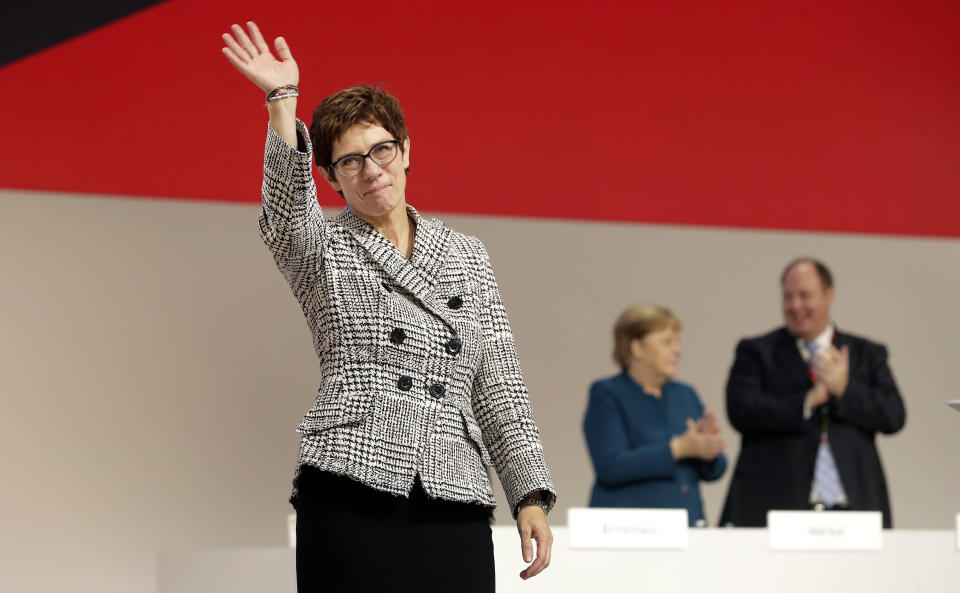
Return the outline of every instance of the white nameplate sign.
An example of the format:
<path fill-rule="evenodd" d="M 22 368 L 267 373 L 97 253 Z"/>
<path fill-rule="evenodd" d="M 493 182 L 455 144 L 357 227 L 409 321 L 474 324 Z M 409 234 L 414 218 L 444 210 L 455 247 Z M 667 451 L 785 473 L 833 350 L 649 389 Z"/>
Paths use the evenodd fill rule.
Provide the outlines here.
<path fill-rule="evenodd" d="M 771 550 L 782 551 L 835 550 L 856 551 L 873 551 L 880 550 L 882 546 L 882 513 L 875 511 L 768 511 L 769 546 Z"/>
<path fill-rule="evenodd" d="M 618 549 L 685 549 L 688 545 L 688 515 L 686 509 L 630 509 L 608 508 L 569 508 L 568 513 L 569 548 Z"/>

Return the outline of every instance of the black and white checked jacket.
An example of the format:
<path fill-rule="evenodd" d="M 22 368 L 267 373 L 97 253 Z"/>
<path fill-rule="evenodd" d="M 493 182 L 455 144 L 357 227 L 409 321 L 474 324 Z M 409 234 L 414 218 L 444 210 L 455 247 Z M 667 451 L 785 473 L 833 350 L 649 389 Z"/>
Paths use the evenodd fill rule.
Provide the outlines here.
<path fill-rule="evenodd" d="M 486 465 L 494 464 L 514 515 L 521 497 L 538 490 L 549 492 L 549 506 L 555 502 L 555 490 L 545 462 L 509 323 L 485 248 L 478 239 L 452 231 L 439 220 L 422 218 L 412 207 L 407 207 L 417 226 L 411 260 L 348 208 L 330 222 L 323 218 L 312 174 L 310 144 L 305 124 L 297 120 L 303 151 L 294 150 L 269 128 L 265 152 L 261 235 L 301 306 L 311 331 L 323 378 L 314 404 L 299 424 L 301 439 L 299 463 L 353 478 L 373 488 L 398 495 L 408 495 L 417 474 L 430 497 L 495 505 Z"/>

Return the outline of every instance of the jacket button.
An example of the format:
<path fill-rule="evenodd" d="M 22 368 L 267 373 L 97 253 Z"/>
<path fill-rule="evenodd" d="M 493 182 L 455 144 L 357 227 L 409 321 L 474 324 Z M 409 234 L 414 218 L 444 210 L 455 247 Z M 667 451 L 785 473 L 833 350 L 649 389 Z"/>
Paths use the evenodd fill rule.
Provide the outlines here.
<path fill-rule="evenodd" d="M 433 397 L 438 399 L 443 397 L 445 394 L 445 388 L 442 384 L 438 383 L 434 383 L 434 384 L 430 386 L 429 392 Z"/>
<path fill-rule="evenodd" d="M 684 484 L 683 483 L 680 487 L 680 493 L 685 495 L 686 494 L 687 494 L 689 489 L 688 485 Z"/>
<path fill-rule="evenodd" d="M 390 341 L 394 344 L 400 344 L 406 339 L 406 334 L 404 330 L 400 328 L 396 328 L 391 331 L 390 337 Z"/>
<path fill-rule="evenodd" d="M 461 350 L 462 345 L 459 339 L 454 338 L 445 343 L 445 349 L 448 354 L 453 355 L 458 354 Z"/>
<path fill-rule="evenodd" d="M 450 309 L 457 310 L 461 308 L 463 304 L 463 300 L 459 296 L 455 296 L 450 298 L 447 302 L 447 304 Z"/>
<path fill-rule="evenodd" d="M 398 388 L 403 391 L 408 391 L 412 388 L 413 382 L 412 377 L 403 375 L 399 377 L 397 384 Z"/>

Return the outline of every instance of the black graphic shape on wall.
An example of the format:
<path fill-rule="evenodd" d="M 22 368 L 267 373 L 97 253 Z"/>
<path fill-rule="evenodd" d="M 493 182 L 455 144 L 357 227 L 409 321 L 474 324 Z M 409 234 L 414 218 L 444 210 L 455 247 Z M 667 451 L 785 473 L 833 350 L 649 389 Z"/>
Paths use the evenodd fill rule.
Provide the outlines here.
<path fill-rule="evenodd" d="M 4 2 L 0 13 L 0 22 L 4 22 L 5 38 L 0 47 L 0 67 L 147 8 L 163 0 L 97 0 L 91 1 L 63 0 L 41 1 Z"/>

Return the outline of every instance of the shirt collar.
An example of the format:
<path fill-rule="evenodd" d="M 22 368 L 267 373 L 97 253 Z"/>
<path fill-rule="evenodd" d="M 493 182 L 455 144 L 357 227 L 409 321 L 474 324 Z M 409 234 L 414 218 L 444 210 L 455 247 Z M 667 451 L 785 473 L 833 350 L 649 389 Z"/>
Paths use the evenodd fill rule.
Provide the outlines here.
<path fill-rule="evenodd" d="M 826 350 L 833 342 L 835 330 L 833 324 L 831 323 L 812 341 L 816 346 L 816 350 Z M 797 346 L 804 361 L 808 361 L 810 354 L 805 341 L 799 338 L 796 340 Z"/>

